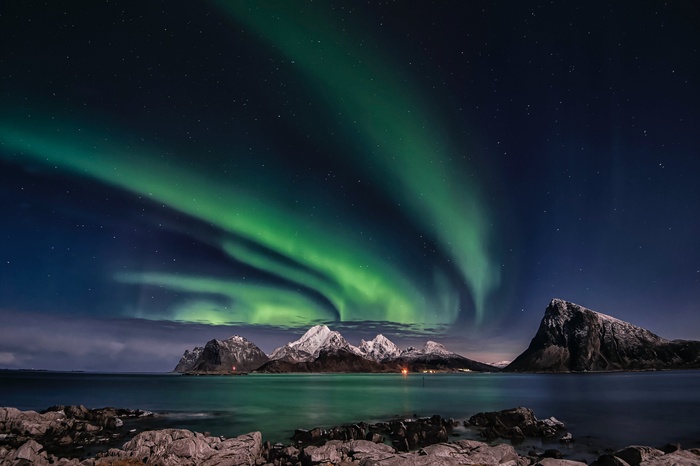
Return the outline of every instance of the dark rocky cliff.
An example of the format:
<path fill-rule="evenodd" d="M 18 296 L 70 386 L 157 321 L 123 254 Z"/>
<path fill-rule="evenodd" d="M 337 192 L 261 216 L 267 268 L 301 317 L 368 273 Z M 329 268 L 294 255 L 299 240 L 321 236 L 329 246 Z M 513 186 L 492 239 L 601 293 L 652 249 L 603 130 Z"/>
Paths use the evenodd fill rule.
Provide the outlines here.
<path fill-rule="evenodd" d="M 615 371 L 700 368 L 700 341 L 666 340 L 645 329 L 560 299 L 553 299 L 547 308 L 538 330 L 527 349 L 503 370 L 521 372 Z"/>
<path fill-rule="evenodd" d="M 254 370 L 270 360 L 258 347 L 248 340 L 237 335 L 225 340 L 211 340 L 202 348 L 196 348 L 192 351 L 186 351 L 174 371 L 179 372 L 246 372 Z"/>

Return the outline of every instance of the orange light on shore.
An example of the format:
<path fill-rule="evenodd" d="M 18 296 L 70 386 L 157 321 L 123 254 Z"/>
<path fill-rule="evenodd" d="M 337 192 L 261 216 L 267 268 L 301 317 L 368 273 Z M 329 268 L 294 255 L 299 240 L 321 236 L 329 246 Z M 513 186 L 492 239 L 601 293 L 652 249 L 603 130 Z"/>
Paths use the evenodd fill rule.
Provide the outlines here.
<path fill-rule="evenodd" d="M 408 369 L 406 368 L 402 368 L 401 372 L 405 377 L 408 373 Z"/>

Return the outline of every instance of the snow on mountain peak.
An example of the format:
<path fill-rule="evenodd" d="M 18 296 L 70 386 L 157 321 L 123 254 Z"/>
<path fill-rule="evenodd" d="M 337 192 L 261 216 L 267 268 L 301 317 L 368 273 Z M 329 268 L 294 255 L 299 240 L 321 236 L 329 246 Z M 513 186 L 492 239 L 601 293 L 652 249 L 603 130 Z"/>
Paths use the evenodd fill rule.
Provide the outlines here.
<path fill-rule="evenodd" d="M 298 347 L 302 346 L 311 348 L 315 348 L 321 345 L 330 337 L 332 333 L 337 333 L 330 330 L 330 328 L 325 325 L 317 325 L 310 328 L 302 337 L 295 341 L 288 344 L 294 347 Z"/>
<path fill-rule="evenodd" d="M 447 355 L 451 355 L 452 353 L 446 349 L 444 345 L 433 341 L 427 341 L 423 347 L 423 351 L 427 354 Z"/>
<path fill-rule="evenodd" d="M 400 356 L 403 358 L 412 359 L 427 356 L 438 356 L 442 357 L 451 356 L 455 356 L 455 354 L 447 350 L 442 344 L 432 341 L 427 341 L 421 349 L 411 346 L 402 351 Z"/>
<path fill-rule="evenodd" d="M 270 360 L 283 359 L 293 362 L 312 361 L 319 356 L 320 350 L 334 350 L 343 349 L 360 355 L 359 349 L 349 344 L 339 332 L 330 330 L 326 325 L 316 325 L 308 330 L 302 337 L 281 347 L 274 350 L 270 356 Z"/>
<path fill-rule="evenodd" d="M 401 352 L 399 348 L 392 342 L 381 334 L 378 334 L 375 338 L 369 341 L 361 340 L 361 343 L 359 347 L 360 355 L 368 359 L 373 360 L 378 362 L 387 359 L 398 357 Z"/>

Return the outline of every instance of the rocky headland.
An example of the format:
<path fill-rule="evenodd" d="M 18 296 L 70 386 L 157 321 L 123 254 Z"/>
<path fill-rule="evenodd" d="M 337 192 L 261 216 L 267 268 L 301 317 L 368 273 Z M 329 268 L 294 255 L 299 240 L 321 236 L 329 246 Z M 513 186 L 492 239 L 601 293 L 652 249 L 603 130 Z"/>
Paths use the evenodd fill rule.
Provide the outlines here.
<path fill-rule="evenodd" d="M 666 340 L 645 329 L 606 315 L 560 299 L 553 299 L 547 307 L 539 328 L 528 348 L 503 370 L 518 372 L 569 372 L 692 369 L 700 368 L 700 342 L 684 340 Z"/>
<path fill-rule="evenodd" d="M 568 443 L 574 440 L 563 424 L 554 418 L 539 420 L 529 408 L 517 408 L 495 412 L 479 413 L 462 422 L 437 416 L 426 418 L 395 419 L 374 424 L 358 423 L 325 429 L 297 430 L 288 445 L 265 442 L 260 432 L 252 432 L 231 439 L 182 429 L 147 430 L 138 433 L 124 426 L 123 418 L 138 419 L 152 415 L 144 411 L 107 408 L 92 411 L 81 406 L 52 407 L 43 413 L 0 407 L 0 465 L 59 465 L 64 466 L 143 465 L 316 466 L 417 466 L 421 465 L 584 466 L 587 462 L 566 458 L 559 449 L 533 450 L 523 453 L 515 449 L 518 442 L 528 438 L 549 438 Z M 597 466 L 687 466 L 700 464 L 700 449 L 681 449 L 679 445 L 668 445 L 661 449 L 644 446 L 631 446 L 599 455 L 591 464 Z M 477 430 L 484 440 L 456 439 L 454 429 L 461 424 Z M 86 445 L 103 445 L 100 450 L 87 455 L 84 449 Z M 129 438 L 119 447 L 109 447 L 114 440 Z"/>

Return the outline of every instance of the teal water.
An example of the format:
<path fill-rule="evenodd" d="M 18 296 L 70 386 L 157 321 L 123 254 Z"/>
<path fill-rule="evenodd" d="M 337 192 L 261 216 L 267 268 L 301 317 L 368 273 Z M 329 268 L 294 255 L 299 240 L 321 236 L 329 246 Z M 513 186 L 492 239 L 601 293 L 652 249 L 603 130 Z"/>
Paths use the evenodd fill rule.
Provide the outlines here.
<path fill-rule="evenodd" d="M 635 444 L 662 445 L 668 442 L 680 442 L 686 447 L 700 447 L 700 371 L 593 374 L 408 374 L 285 374 L 279 375 L 255 374 L 233 377 L 208 376 L 192 377 L 167 374 L 109 374 L 0 371 L 0 406 L 39 410 L 58 404 L 83 404 L 91 408 L 110 406 L 144 409 L 161 414 L 154 422 L 158 427 L 177 426 L 229 437 L 259 429 L 266 440 L 287 442 L 295 428 L 327 427 L 361 421 L 377 421 L 400 417 L 440 415 L 463 420 L 478 412 L 524 406 L 532 408 L 540 419 L 553 416 L 566 423 L 568 428 L 580 442 L 601 443 L 612 448 Z"/>

